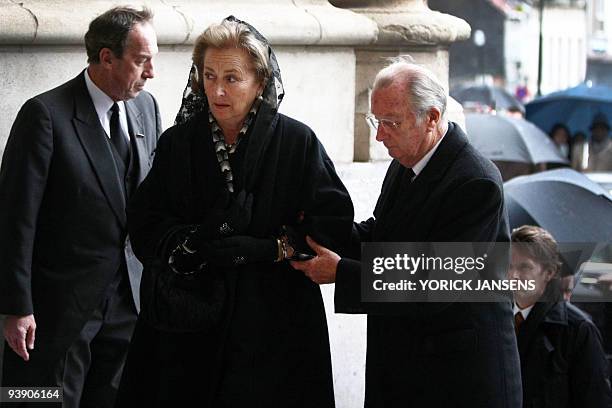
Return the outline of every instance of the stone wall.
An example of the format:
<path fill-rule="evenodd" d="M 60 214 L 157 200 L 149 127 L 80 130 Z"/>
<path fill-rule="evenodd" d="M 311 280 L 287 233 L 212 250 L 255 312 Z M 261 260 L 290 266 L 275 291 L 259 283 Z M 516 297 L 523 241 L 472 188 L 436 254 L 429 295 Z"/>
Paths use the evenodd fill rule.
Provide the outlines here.
<path fill-rule="evenodd" d="M 353 127 L 355 70 L 345 68 L 355 66 L 355 54 L 353 48 L 342 46 L 309 46 L 307 50 L 305 46 L 280 45 L 275 47 L 285 87 L 286 95 L 280 111 L 309 125 L 321 139 L 331 157 L 336 161 L 349 162 L 353 160 Z M 13 121 L 21 105 L 29 98 L 73 78 L 86 67 L 86 57 L 81 45 L 50 46 L 36 45 L 24 47 L 0 45 L 0 87 L 3 96 L 0 101 L 0 148 L 4 147 Z M 162 115 L 164 128 L 171 126 L 179 107 L 191 64 L 191 47 L 184 45 L 176 46 L 162 45 L 155 61 L 156 77 L 148 81 L 146 89 L 156 95 Z"/>
<path fill-rule="evenodd" d="M 372 20 L 349 11 L 336 8 L 321 0 L 299 1 L 283 0 L 261 1 L 138 1 L 124 2 L 139 6 L 144 3 L 155 12 L 155 23 L 161 53 L 156 59 L 156 76 L 146 87 L 157 97 L 166 127 L 171 125 L 178 108 L 190 65 L 191 43 L 210 24 L 232 14 L 252 24 L 270 39 L 277 53 L 287 93 L 280 110 L 311 126 L 323 142 L 331 157 L 336 161 L 349 162 L 353 160 L 353 126 L 355 71 L 355 47 L 372 43 L 376 40 L 378 28 Z M 62 83 L 74 76 L 86 66 L 83 37 L 90 20 L 115 4 L 109 1 L 31 0 L 18 3 L 6 0 L 0 0 L 0 87 L 4 96 L 0 101 L 0 149 L 5 145 L 14 118 L 19 108 L 28 98 Z"/>
<path fill-rule="evenodd" d="M 470 28 L 466 22 L 450 15 L 430 10 L 425 0 L 330 0 L 332 4 L 349 9 L 360 15 L 365 16 L 375 21 L 379 29 L 379 34 L 375 43 L 356 47 L 357 62 L 356 66 L 355 109 L 354 135 L 355 143 L 354 159 L 358 161 L 381 160 L 388 158 L 386 148 L 375 141 L 375 132 L 365 124 L 365 115 L 369 110 L 370 94 L 375 74 L 388 63 L 389 58 L 406 55 L 410 56 L 415 63 L 421 64 L 432 70 L 445 85 L 448 91 L 449 60 L 448 53 L 449 44 L 469 38 Z M 461 106 L 455 101 L 449 98 L 447 118 L 457 122 L 464 126 L 463 112 Z"/>

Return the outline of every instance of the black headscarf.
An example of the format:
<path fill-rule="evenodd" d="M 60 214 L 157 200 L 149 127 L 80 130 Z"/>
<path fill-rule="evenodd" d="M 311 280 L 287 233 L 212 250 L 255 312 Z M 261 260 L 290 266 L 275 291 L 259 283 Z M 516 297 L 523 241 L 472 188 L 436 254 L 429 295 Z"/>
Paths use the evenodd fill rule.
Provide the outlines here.
<path fill-rule="evenodd" d="M 279 66 L 275 54 L 270 45 L 269 41 L 251 25 L 232 16 L 230 16 L 223 20 L 245 25 L 249 30 L 268 50 L 268 60 L 272 73 L 266 84 L 262 96 L 262 101 L 249 134 L 249 142 L 245 157 L 242 185 L 248 191 L 252 191 L 260 175 L 260 169 L 263 163 L 265 152 L 273 132 L 276 121 L 276 115 L 281 102 L 285 94 Z M 183 124 L 200 113 L 208 111 L 208 100 L 203 91 L 194 90 L 192 86 L 193 81 L 198 79 L 199 74 L 195 65 L 192 65 L 183 95 L 182 103 L 175 120 L 175 124 Z"/>
<path fill-rule="evenodd" d="M 269 109 L 277 112 L 280 104 L 284 96 L 284 89 L 279 66 L 275 54 L 266 38 L 251 25 L 230 15 L 222 21 L 230 21 L 245 25 L 256 38 L 267 47 L 269 63 L 272 73 L 271 77 L 267 82 L 266 86 L 262 95 L 265 103 Z M 207 111 L 208 107 L 208 101 L 204 91 L 200 92 L 192 88 L 192 83 L 198 80 L 198 74 L 196 64 L 192 64 L 185 89 L 184 88 L 182 103 L 175 119 L 175 124 L 183 124 L 199 113 Z"/>

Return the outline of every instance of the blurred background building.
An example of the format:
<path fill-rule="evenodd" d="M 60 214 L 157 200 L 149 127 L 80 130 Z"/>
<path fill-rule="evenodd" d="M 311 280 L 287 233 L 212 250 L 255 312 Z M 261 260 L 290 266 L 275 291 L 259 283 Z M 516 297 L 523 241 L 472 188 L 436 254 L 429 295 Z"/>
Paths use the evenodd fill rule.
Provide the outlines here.
<path fill-rule="evenodd" d="M 603 20 L 598 20 L 598 25 L 590 22 L 587 16 L 596 0 L 428 0 L 432 9 L 453 14 L 467 21 L 472 29 L 470 41 L 452 44 L 450 48 L 450 88 L 476 82 L 501 85 L 525 102 L 533 98 L 538 92 L 538 75 L 541 66 L 540 93 L 545 94 L 576 85 L 584 81 L 587 70 L 587 55 L 591 54 L 592 35 L 591 27 L 595 26 L 606 29 Z M 542 55 L 540 60 L 539 47 L 540 29 L 542 33 Z M 605 9 L 601 0 L 599 10 Z M 604 34 L 599 32 L 598 36 L 603 38 Z M 543 17 L 540 26 L 540 13 Z"/>
<path fill-rule="evenodd" d="M 612 86 L 612 3 L 608 0 L 587 0 L 587 27 L 588 33 L 587 68 L 586 79 L 592 81 L 593 84 Z"/>

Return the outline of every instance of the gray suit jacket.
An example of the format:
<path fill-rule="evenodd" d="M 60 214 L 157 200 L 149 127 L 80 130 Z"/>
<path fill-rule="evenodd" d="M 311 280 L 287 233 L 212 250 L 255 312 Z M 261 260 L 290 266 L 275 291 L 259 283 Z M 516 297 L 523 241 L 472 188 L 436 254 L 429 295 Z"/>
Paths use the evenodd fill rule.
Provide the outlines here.
<path fill-rule="evenodd" d="M 44 347 L 40 352 L 62 352 L 80 330 L 100 301 L 124 260 L 127 266 L 136 309 L 139 303 L 139 285 L 142 267 L 132 252 L 126 229 L 126 194 L 113 156 L 111 144 L 100 123 L 82 74 L 58 87 L 28 100 L 21 109 L 14 123 L 5 149 L 0 174 L 0 313 L 18 315 L 34 313 L 37 323 L 37 348 Z M 148 173 L 161 129 L 160 117 L 156 101 L 149 93 L 142 91 L 137 98 L 126 102 L 130 136 L 133 154 L 130 174 L 140 183 Z"/>

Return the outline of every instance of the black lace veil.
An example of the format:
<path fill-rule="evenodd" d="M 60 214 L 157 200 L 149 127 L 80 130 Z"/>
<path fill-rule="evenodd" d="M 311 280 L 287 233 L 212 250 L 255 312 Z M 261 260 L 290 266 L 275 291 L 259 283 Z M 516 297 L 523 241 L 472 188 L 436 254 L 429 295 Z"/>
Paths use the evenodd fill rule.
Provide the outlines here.
<path fill-rule="evenodd" d="M 272 76 L 267 83 L 263 93 L 263 103 L 270 109 L 276 112 L 284 96 L 284 89 L 278 63 L 275 55 L 268 40 L 251 25 L 232 16 L 228 16 L 224 21 L 231 21 L 246 25 L 258 40 L 267 46 L 269 61 L 272 72 Z M 208 107 L 208 103 L 205 93 L 193 90 L 191 85 L 193 78 L 197 80 L 198 74 L 196 66 L 192 64 L 184 91 L 181 106 L 175 118 L 175 124 L 183 124 L 200 112 L 207 111 Z"/>

